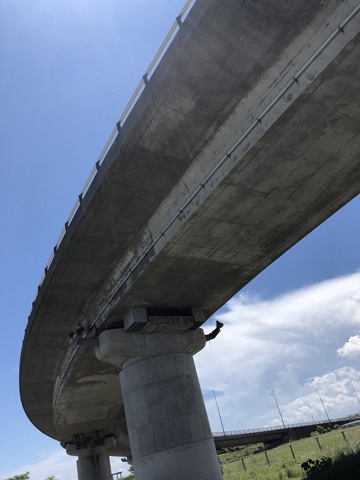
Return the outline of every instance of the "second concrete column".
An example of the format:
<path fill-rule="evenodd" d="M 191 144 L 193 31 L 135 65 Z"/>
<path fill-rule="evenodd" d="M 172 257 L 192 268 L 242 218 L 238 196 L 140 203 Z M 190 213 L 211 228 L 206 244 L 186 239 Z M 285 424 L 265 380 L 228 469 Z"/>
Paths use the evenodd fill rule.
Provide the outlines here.
<path fill-rule="evenodd" d="M 109 456 L 105 453 L 100 453 L 102 454 L 84 457 L 80 457 L 77 461 L 77 465 L 78 477 L 79 480 L 111 480 L 112 476 Z"/>

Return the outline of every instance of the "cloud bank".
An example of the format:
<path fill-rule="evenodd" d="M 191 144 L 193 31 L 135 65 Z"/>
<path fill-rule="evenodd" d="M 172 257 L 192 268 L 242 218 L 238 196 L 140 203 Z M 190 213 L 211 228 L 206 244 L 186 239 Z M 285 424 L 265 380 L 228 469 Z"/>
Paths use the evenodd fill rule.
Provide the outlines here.
<path fill-rule="evenodd" d="M 58 480 L 78 480 L 76 464 L 77 457 L 67 455 L 65 450 L 63 449 L 51 452 L 42 452 L 41 455 L 44 459 L 37 463 L 22 465 L 17 471 L 6 474 L 0 473 L 0 479 L 3 479 L 23 473 L 30 472 L 30 480 L 43 480 L 53 474 Z M 122 472 L 123 476 L 127 475 L 129 464 L 122 462 L 120 458 L 111 457 L 111 467 L 113 473 Z"/>
<path fill-rule="evenodd" d="M 286 423 L 297 423 L 327 418 L 316 391 L 318 387 L 331 417 L 337 417 L 360 411 L 360 406 L 353 390 L 353 385 L 360 393 L 360 379 L 355 358 L 360 351 L 360 335 L 354 335 L 360 331 L 360 271 L 350 275 L 336 278 L 312 285 L 266 300 L 245 291 L 233 298 L 215 318 L 221 320 L 225 325 L 218 337 L 195 357 L 201 385 L 205 396 L 210 419 L 213 430 L 221 430 L 217 411 L 211 390 L 215 390 L 226 430 L 237 430 L 281 423 L 271 390 L 275 391 Z"/>
<path fill-rule="evenodd" d="M 345 357 L 349 357 L 353 356 L 358 355 L 360 354 L 360 336 L 356 335 L 349 338 L 348 342 L 345 343 L 344 346 L 337 350 L 338 355 Z"/>

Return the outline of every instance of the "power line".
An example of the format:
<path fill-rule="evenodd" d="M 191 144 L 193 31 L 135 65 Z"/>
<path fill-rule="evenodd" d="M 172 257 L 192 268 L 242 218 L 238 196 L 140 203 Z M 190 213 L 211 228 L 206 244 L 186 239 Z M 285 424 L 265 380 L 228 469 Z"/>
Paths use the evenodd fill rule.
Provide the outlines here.
<path fill-rule="evenodd" d="M 279 413 L 284 429 L 286 428 L 285 425 L 281 412 L 280 408 L 275 395 L 275 393 L 272 389 L 271 393 L 272 392 L 277 406 Z"/>
<path fill-rule="evenodd" d="M 221 423 L 224 436 L 225 436 L 225 432 L 221 416 L 217 401 L 216 397 L 215 392 L 216 391 L 212 390 L 214 397 L 218 412 L 220 420 Z"/>
<path fill-rule="evenodd" d="M 326 409 L 323 401 L 321 397 L 320 393 L 318 389 L 316 389 L 316 390 L 318 394 L 323 407 L 327 418 L 328 420 L 329 425 L 331 426 L 331 422 Z"/>

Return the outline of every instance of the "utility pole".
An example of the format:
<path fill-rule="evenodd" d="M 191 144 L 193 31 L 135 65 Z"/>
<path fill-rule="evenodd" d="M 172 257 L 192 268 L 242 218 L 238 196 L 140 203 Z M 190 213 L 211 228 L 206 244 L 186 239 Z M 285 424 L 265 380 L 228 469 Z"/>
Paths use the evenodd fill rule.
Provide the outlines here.
<path fill-rule="evenodd" d="M 282 415 L 280 410 L 279 405 L 276 398 L 275 393 L 272 389 L 271 393 L 272 392 L 277 406 L 279 413 L 284 429 L 286 428 L 285 425 Z"/>
<path fill-rule="evenodd" d="M 318 389 L 316 389 L 325 412 L 329 425 L 331 426 L 331 422 L 327 412 L 323 401 L 321 397 L 320 393 Z"/>
<path fill-rule="evenodd" d="M 221 423 L 224 436 L 225 436 L 225 432 L 221 416 L 217 401 L 216 397 L 215 392 L 216 391 L 212 390 L 214 397 L 218 412 L 220 420 Z"/>
<path fill-rule="evenodd" d="M 360 405 L 360 400 L 356 391 L 353 385 L 352 384 L 352 388 L 357 399 Z"/>

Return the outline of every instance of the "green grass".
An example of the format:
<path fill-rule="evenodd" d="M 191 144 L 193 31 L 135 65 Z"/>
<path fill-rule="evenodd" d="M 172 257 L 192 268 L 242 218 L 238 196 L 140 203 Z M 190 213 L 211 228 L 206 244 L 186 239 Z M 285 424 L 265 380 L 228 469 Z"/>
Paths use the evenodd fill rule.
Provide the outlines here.
<path fill-rule="evenodd" d="M 360 427 L 352 427 L 354 428 L 344 430 L 347 442 L 345 442 L 341 429 L 334 432 L 327 433 L 282 445 L 266 452 L 270 463 L 270 467 L 268 466 L 264 452 L 253 455 L 251 453 L 258 448 L 259 444 L 248 447 L 243 447 L 219 455 L 219 459 L 222 465 L 223 476 L 224 480 L 285 480 L 289 479 L 300 480 L 304 480 L 306 477 L 303 469 L 301 469 L 301 464 L 310 458 L 314 460 L 327 456 L 339 460 L 333 464 L 336 470 L 336 463 L 340 464 L 340 460 L 344 464 L 357 461 L 358 454 L 355 453 L 355 444 L 360 441 Z M 135 480 L 134 474 L 122 479 L 125 480 Z M 327 474 L 324 478 L 331 480 L 338 477 L 331 477 Z M 246 469 L 245 473 L 241 458 L 239 457 L 243 457 Z M 293 458 L 290 446 L 291 444 L 295 457 L 295 461 Z M 320 450 L 316 439 L 317 437 L 321 446 Z"/>
<path fill-rule="evenodd" d="M 304 478 L 304 472 L 301 468 L 301 464 L 310 458 L 314 459 L 319 459 L 325 456 L 333 458 L 342 451 L 355 447 L 356 442 L 360 441 L 360 427 L 353 427 L 355 428 L 343 430 L 346 436 L 347 442 L 343 438 L 341 429 L 335 432 L 323 434 L 317 437 L 321 446 L 320 450 L 315 437 L 314 437 L 280 446 L 266 452 L 270 463 L 270 467 L 268 466 L 264 452 L 250 456 L 244 458 L 246 473 L 241 460 L 222 464 L 223 478 L 227 480 L 286 480 L 290 478 L 299 480 Z M 219 457 L 221 463 L 234 459 L 239 458 L 239 452 L 222 454 Z M 293 459 L 289 445 L 293 445 L 292 446 L 296 459 Z"/>

